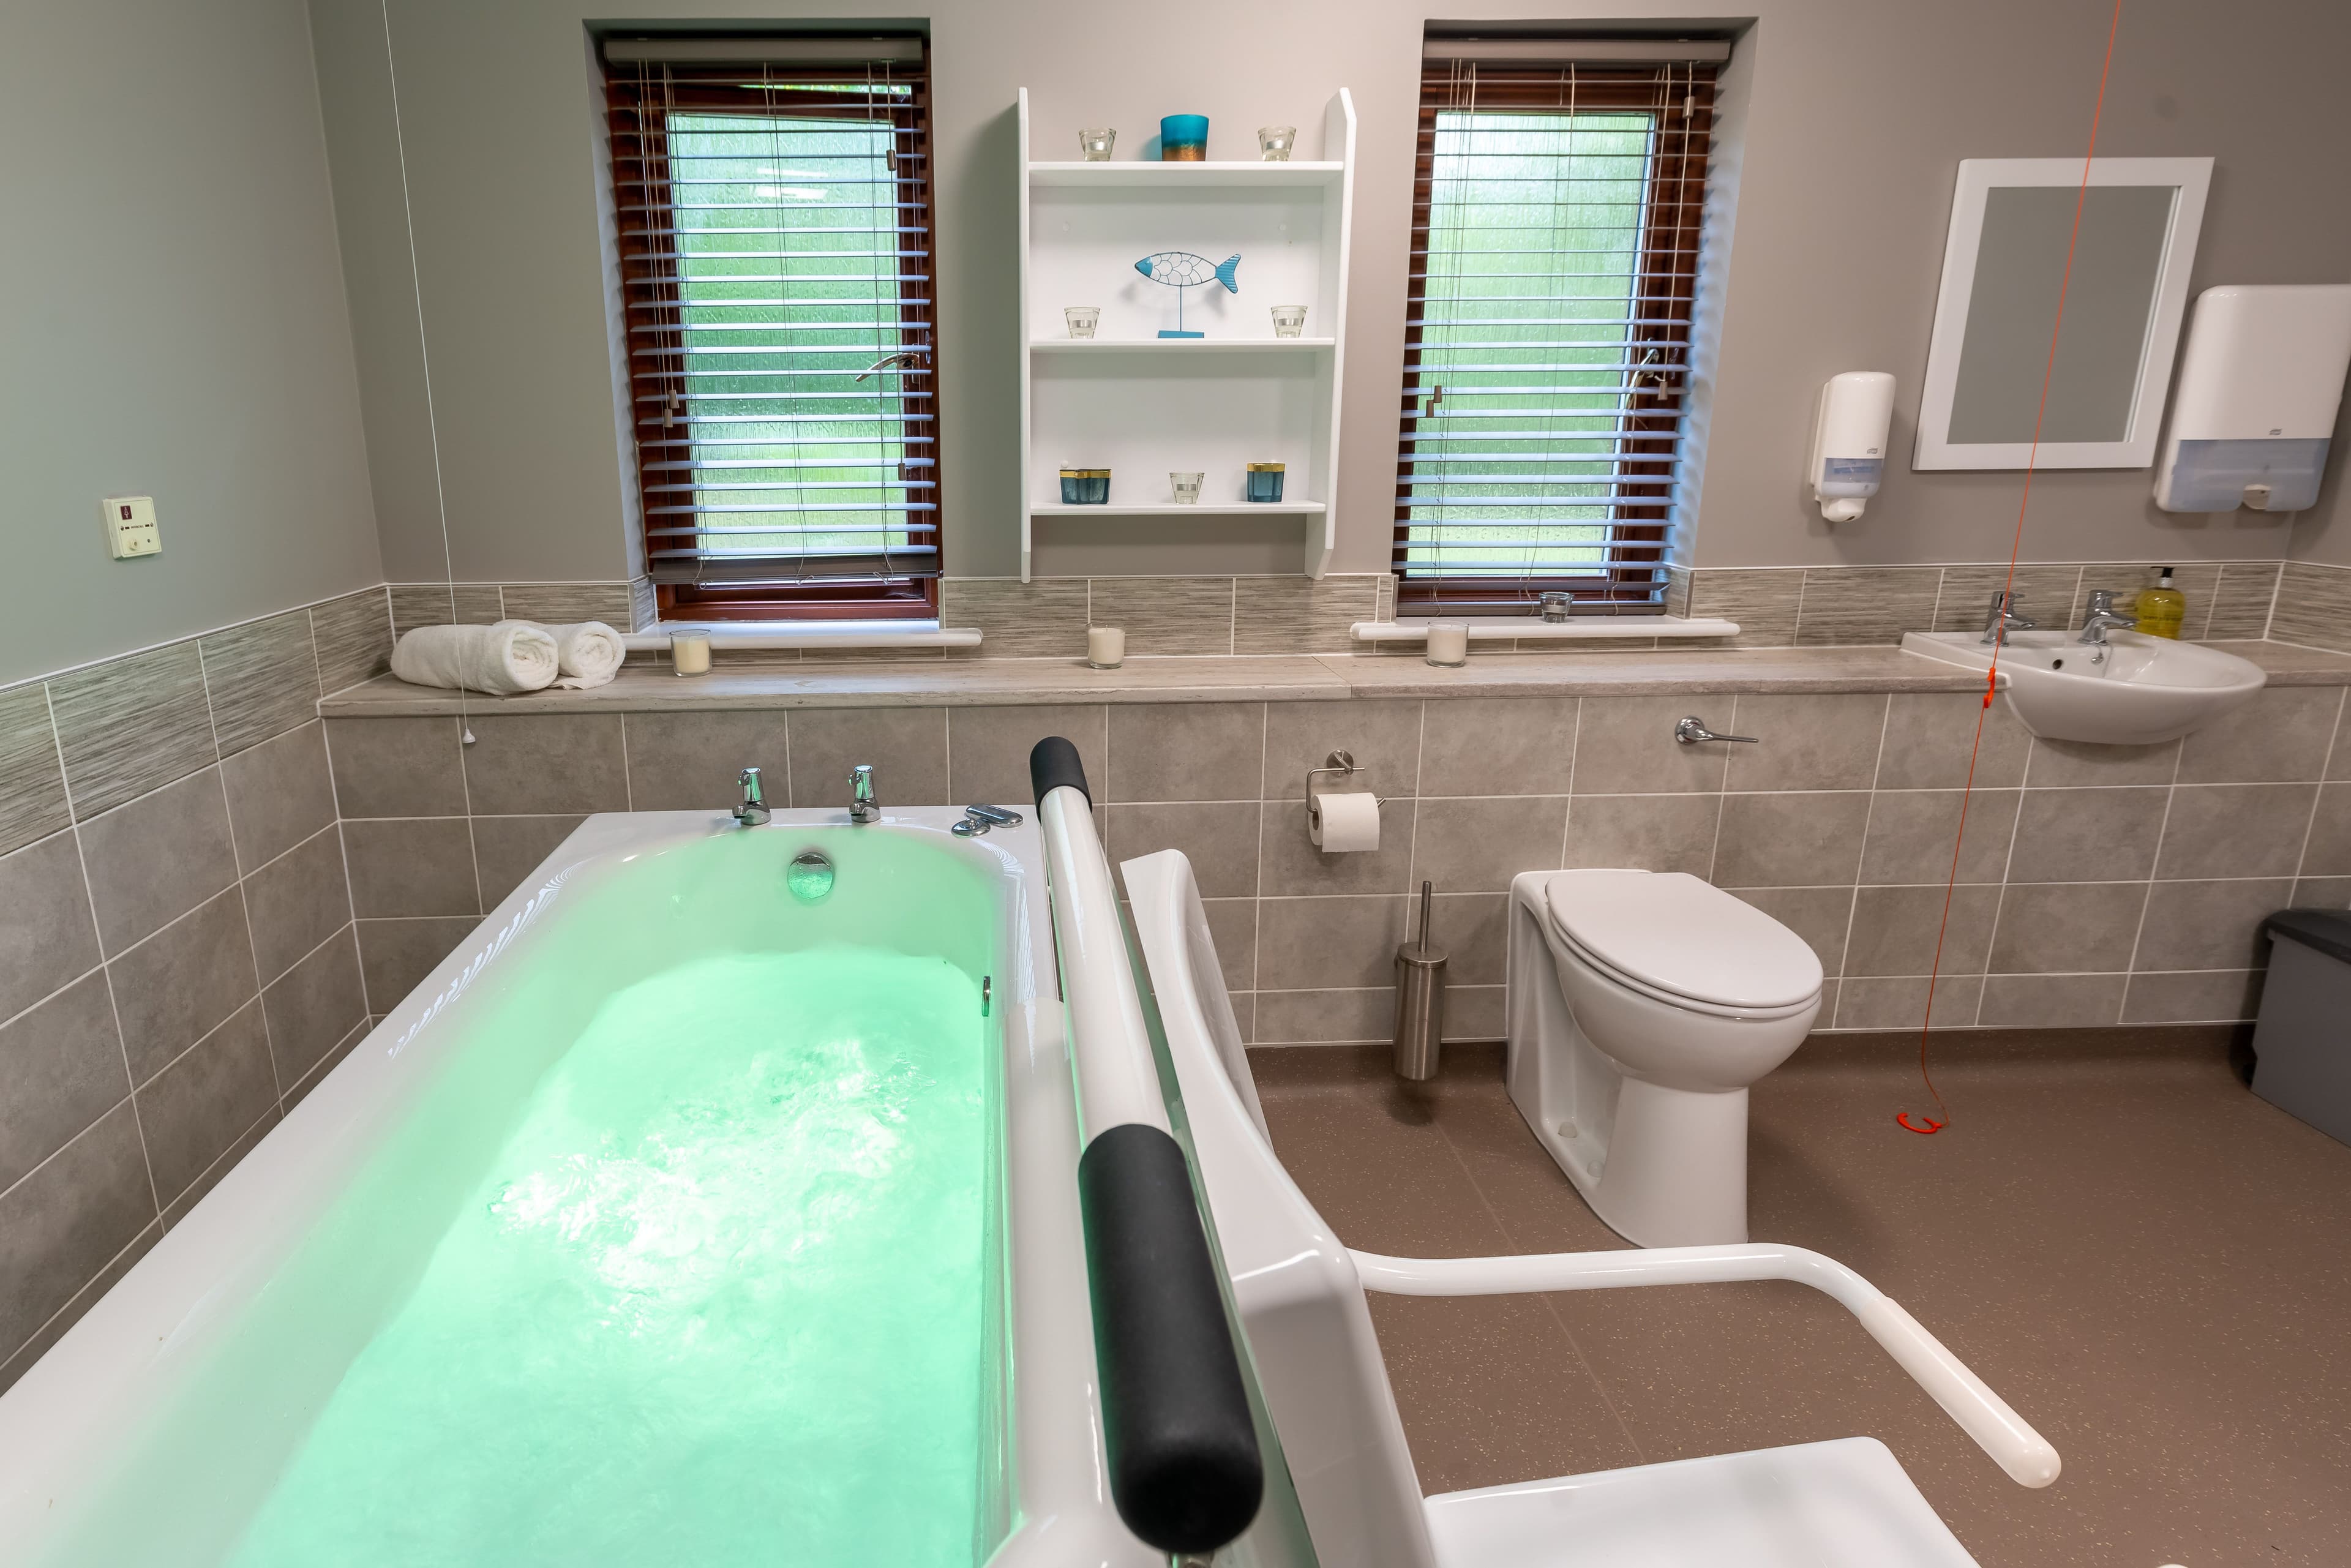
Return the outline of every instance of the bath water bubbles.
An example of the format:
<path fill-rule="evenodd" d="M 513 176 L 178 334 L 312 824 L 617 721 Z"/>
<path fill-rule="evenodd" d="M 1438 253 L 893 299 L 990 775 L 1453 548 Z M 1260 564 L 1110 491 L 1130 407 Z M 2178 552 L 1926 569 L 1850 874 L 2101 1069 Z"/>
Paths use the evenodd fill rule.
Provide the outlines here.
<path fill-rule="evenodd" d="M 812 849 L 802 852 L 790 862 L 786 875 L 787 886 L 792 896 L 803 903 L 813 904 L 822 901 L 832 892 L 836 878 L 835 867 L 830 858 L 820 852 Z"/>

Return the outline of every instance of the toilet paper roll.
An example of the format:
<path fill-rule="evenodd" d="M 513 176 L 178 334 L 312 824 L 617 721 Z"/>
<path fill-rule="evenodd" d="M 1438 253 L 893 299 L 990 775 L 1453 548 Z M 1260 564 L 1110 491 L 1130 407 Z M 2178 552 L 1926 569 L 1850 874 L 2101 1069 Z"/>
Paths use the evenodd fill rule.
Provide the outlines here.
<path fill-rule="evenodd" d="M 1310 839 L 1324 853 L 1375 851 L 1379 846 L 1380 824 L 1378 798 L 1369 792 L 1322 792 L 1309 805 Z"/>

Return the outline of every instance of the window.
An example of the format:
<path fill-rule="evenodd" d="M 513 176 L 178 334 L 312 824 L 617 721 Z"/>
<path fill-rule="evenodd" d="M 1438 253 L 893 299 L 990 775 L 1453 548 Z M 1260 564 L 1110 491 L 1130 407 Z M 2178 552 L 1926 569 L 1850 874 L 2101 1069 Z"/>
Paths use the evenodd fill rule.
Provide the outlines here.
<path fill-rule="evenodd" d="M 602 45 L 635 462 L 647 558 L 664 616 L 736 619 L 935 616 L 940 529 L 926 47 L 920 38 L 700 38 L 609 39 Z"/>
<path fill-rule="evenodd" d="M 1541 591 L 1567 591 L 1585 613 L 1662 613 L 1666 536 L 1680 446 L 1716 61 L 1729 46 L 1699 42 L 1674 51 L 1703 57 L 1654 64 L 1658 48 L 1629 41 L 1432 40 L 1425 51 L 1415 190 L 1393 566 L 1404 613 L 1523 613 Z"/>

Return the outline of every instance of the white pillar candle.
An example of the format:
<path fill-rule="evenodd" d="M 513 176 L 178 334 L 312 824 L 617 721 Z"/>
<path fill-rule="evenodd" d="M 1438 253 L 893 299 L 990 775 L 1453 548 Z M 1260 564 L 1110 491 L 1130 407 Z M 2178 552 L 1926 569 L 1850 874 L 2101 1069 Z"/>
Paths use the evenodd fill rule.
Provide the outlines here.
<path fill-rule="evenodd" d="M 698 632 L 681 632 L 673 634 L 670 646 L 674 674 L 681 676 L 695 676 L 706 674 L 711 666 L 711 643 L 708 634 Z"/>
<path fill-rule="evenodd" d="M 1090 627 L 1088 631 L 1088 663 L 1098 669 L 1116 669 L 1123 664 L 1124 646 L 1124 634 L 1122 627 Z"/>
<path fill-rule="evenodd" d="M 1465 664 L 1468 654 L 1468 626 L 1459 622 L 1430 622 L 1426 634 L 1426 662 L 1433 665 L 1451 667 Z"/>

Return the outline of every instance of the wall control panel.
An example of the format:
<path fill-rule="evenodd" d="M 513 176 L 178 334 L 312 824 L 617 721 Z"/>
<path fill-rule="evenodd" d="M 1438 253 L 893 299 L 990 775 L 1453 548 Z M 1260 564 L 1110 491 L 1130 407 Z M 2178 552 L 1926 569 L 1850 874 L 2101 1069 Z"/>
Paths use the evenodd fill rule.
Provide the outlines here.
<path fill-rule="evenodd" d="M 101 504 L 111 557 L 120 559 L 161 553 L 160 536 L 152 497 L 110 497 Z"/>

